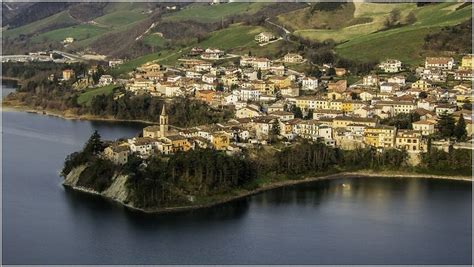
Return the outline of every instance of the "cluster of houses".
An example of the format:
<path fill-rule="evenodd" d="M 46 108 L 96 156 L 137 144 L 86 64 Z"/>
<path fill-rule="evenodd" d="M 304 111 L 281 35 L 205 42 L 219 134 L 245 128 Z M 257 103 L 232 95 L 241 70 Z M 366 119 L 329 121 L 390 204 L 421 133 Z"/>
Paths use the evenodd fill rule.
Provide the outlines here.
<path fill-rule="evenodd" d="M 349 85 L 345 77 L 347 69 L 335 68 L 336 75 L 334 79 L 317 78 L 292 70 L 288 66 L 306 61 L 301 55 L 290 53 L 277 60 L 251 56 L 241 56 L 239 64 L 217 65 L 205 59 L 220 57 L 225 54 L 219 50 L 194 48 L 191 52 L 198 58 L 181 59 L 176 67 L 166 67 L 152 61 L 138 68 L 126 85 L 126 89 L 137 94 L 147 93 L 168 98 L 183 96 L 192 97 L 215 107 L 229 106 L 235 109 L 235 118 L 225 123 L 201 126 L 188 129 L 168 128 L 168 119 L 164 109 L 159 126 L 149 126 L 143 130 L 143 135 L 109 147 L 106 154 L 117 163 L 124 163 L 127 153 L 137 152 L 145 158 L 153 153 L 167 154 L 202 147 L 208 147 L 233 153 L 252 144 L 266 144 L 276 135 L 289 141 L 301 138 L 321 141 L 329 145 L 349 149 L 371 146 L 381 149 L 391 148 L 404 149 L 413 154 L 426 151 L 426 137 L 435 134 L 437 121 L 441 114 L 453 114 L 456 120 L 461 116 L 465 119 L 467 134 L 472 137 L 472 112 L 465 107 L 472 102 L 472 55 L 466 55 L 457 63 L 451 57 L 427 57 L 424 66 L 416 69 L 414 81 L 407 81 L 407 73 L 399 60 L 389 59 L 378 65 L 379 71 L 363 77 L 359 81 Z M 408 113 L 418 113 L 420 120 L 412 123 L 411 129 L 403 129 L 381 124 L 380 120 Z M 453 85 L 449 87 L 445 81 L 449 74 L 454 77 Z M 294 117 L 298 109 L 302 116 Z M 262 41 L 265 36 L 261 34 Z"/>

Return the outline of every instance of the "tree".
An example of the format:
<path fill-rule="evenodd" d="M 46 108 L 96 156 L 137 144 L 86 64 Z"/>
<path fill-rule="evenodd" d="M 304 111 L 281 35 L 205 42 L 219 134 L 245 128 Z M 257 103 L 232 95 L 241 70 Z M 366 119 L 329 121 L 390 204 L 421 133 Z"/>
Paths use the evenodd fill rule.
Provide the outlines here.
<path fill-rule="evenodd" d="M 406 23 L 410 25 L 415 23 L 417 20 L 417 19 L 413 11 L 412 11 L 407 15 L 406 19 Z"/>
<path fill-rule="evenodd" d="M 336 72 L 334 68 L 330 68 L 328 69 L 326 74 L 329 76 L 333 76 L 337 73 Z"/>
<path fill-rule="evenodd" d="M 455 121 L 452 115 L 453 114 L 447 114 L 449 113 L 445 112 L 444 113 L 440 115 L 438 122 L 436 126 L 437 129 L 440 137 L 447 138 L 453 137 L 455 125 Z"/>
<path fill-rule="evenodd" d="M 280 133 L 280 125 L 278 120 L 275 120 L 272 125 L 272 127 L 271 131 L 273 135 L 278 136 Z"/>
<path fill-rule="evenodd" d="M 95 130 L 90 137 L 87 142 L 84 148 L 83 152 L 87 155 L 95 155 L 101 152 L 102 152 L 105 147 L 104 143 L 102 142 L 101 137 L 97 130 Z"/>
<path fill-rule="evenodd" d="M 223 83 L 218 83 L 216 87 L 216 91 L 220 91 L 220 92 L 224 91 L 224 87 Z"/>
<path fill-rule="evenodd" d="M 399 9 L 394 9 L 390 12 L 389 16 L 384 23 L 385 28 L 387 28 L 387 29 L 392 27 L 395 26 L 400 23 L 400 21 L 401 13 Z"/>
<path fill-rule="evenodd" d="M 424 99 L 428 97 L 427 93 L 423 91 L 421 92 L 420 92 L 418 96 L 419 98 Z"/>
<path fill-rule="evenodd" d="M 301 109 L 299 107 L 295 106 L 293 106 L 291 111 L 294 115 L 295 118 L 303 118 L 303 114 Z"/>
<path fill-rule="evenodd" d="M 463 117 L 462 113 L 454 129 L 454 131 L 453 133 L 457 140 L 460 141 L 465 140 L 466 136 L 467 138 L 466 124 L 464 119 L 464 115 Z"/>
<path fill-rule="evenodd" d="M 361 99 L 357 93 L 355 92 L 351 92 L 351 99 L 354 100 L 360 100 Z"/>
<path fill-rule="evenodd" d="M 257 79 L 260 80 L 262 79 L 262 73 L 261 69 L 258 69 L 257 74 Z"/>

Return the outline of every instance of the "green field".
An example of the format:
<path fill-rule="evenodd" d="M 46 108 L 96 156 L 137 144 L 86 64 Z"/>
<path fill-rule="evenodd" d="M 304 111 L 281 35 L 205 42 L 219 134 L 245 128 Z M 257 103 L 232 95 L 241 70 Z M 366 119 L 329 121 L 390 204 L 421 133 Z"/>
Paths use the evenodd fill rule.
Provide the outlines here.
<path fill-rule="evenodd" d="M 210 37 L 206 39 L 200 43 L 198 45 L 204 48 L 211 47 L 222 49 L 235 49 L 241 47 L 251 47 L 257 45 L 254 39 L 255 35 L 265 30 L 263 27 L 255 26 L 251 26 L 233 25 L 225 29 L 211 33 Z"/>
<path fill-rule="evenodd" d="M 122 10 L 124 11 L 116 11 L 112 13 L 108 14 L 105 15 L 95 19 L 97 23 L 113 27 L 118 27 L 130 24 L 146 18 L 146 15 L 136 10 L 132 11 Z"/>
<path fill-rule="evenodd" d="M 106 86 L 97 88 L 89 89 L 88 89 L 77 98 L 77 103 L 81 105 L 90 105 L 90 103 L 93 97 L 99 95 L 107 95 L 111 94 L 116 86 L 114 85 L 108 85 Z"/>
<path fill-rule="evenodd" d="M 87 24 L 78 25 L 69 27 L 55 30 L 40 34 L 32 38 L 32 42 L 43 42 L 44 40 L 51 41 L 61 41 L 68 37 L 72 37 L 78 41 L 91 38 L 98 35 L 102 34 L 108 31 L 107 29 L 93 25 Z"/>
<path fill-rule="evenodd" d="M 143 38 L 143 42 L 148 45 L 156 47 L 165 47 L 167 40 L 159 35 L 157 34 L 149 34 Z"/>
<path fill-rule="evenodd" d="M 37 33 L 42 31 L 55 25 L 62 24 L 77 24 L 78 22 L 69 15 L 67 11 L 64 11 L 37 21 L 14 29 L 8 30 L 2 32 L 3 37 L 16 37 L 22 34 L 28 35 Z"/>
<path fill-rule="evenodd" d="M 263 6 L 269 5 L 269 3 L 259 2 L 253 3 L 231 3 L 212 5 L 202 3 L 198 3 L 192 4 L 179 11 L 175 12 L 165 15 L 163 19 L 166 21 L 172 21 L 193 20 L 201 22 L 214 22 L 219 21 L 223 18 L 233 15 L 242 14 L 254 14 L 260 10 Z"/>
<path fill-rule="evenodd" d="M 183 55 L 187 51 L 183 50 L 162 50 L 162 51 L 150 54 L 130 60 L 119 66 L 111 71 L 113 76 L 118 76 L 132 71 L 136 68 L 148 62 L 156 60 L 163 64 L 168 64 L 174 62 Z"/>
<path fill-rule="evenodd" d="M 347 26 L 339 27 L 331 29 L 316 29 L 304 28 L 304 24 L 293 33 L 305 38 L 316 40 L 321 40 L 332 39 L 338 42 L 350 40 L 359 36 L 369 34 L 378 31 L 383 28 L 385 19 L 393 9 L 399 9 L 401 12 L 401 17 L 404 18 L 412 10 L 416 9 L 416 4 L 385 4 L 363 3 L 354 3 L 355 10 L 350 14 L 345 14 L 347 13 L 346 9 L 336 12 L 325 12 L 324 14 L 329 22 L 336 17 L 343 21 L 345 16 L 347 21 Z M 279 19 L 284 21 L 286 19 L 297 20 L 296 16 L 280 16 Z M 318 17 L 317 21 L 322 21 L 322 19 Z M 294 12 L 304 12 L 298 10 Z M 296 15 L 303 16 L 297 13 Z"/>
<path fill-rule="evenodd" d="M 388 58 L 397 58 L 408 64 L 417 64 L 421 62 L 425 54 L 422 48 L 426 34 L 439 31 L 443 26 L 456 25 L 471 18 L 472 7 L 471 6 L 455 11 L 455 7 L 460 5 L 456 3 L 442 3 L 444 4 L 430 5 L 422 8 L 418 8 L 414 11 L 418 20 L 415 24 L 398 28 L 355 37 L 349 41 L 341 44 L 336 47 L 336 52 L 346 58 L 361 60 L 365 61 L 370 60 L 382 60 Z"/>

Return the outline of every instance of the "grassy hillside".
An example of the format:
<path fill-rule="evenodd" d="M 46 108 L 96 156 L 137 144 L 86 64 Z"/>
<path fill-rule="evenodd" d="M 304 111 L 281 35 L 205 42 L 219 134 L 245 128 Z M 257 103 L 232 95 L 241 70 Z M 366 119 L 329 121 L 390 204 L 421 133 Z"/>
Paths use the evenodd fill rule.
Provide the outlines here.
<path fill-rule="evenodd" d="M 417 22 L 411 25 L 389 30 L 354 37 L 349 41 L 339 45 L 336 48 L 336 52 L 345 57 L 353 59 L 364 60 L 380 60 L 386 58 L 397 58 L 409 64 L 418 64 L 425 55 L 425 51 L 423 51 L 422 47 L 426 34 L 439 31 L 443 26 L 456 25 L 472 17 L 472 6 L 465 7 L 459 10 L 455 10 L 461 4 L 453 3 L 441 3 L 443 4 L 431 5 L 414 9 L 417 18 Z"/>
<path fill-rule="evenodd" d="M 416 4 L 385 4 L 363 3 L 352 3 L 345 6 L 347 7 L 333 11 L 322 11 L 316 12 L 306 20 L 305 19 L 310 11 L 310 7 L 279 16 L 278 19 L 285 25 L 292 27 L 296 27 L 294 34 L 298 35 L 305 38 L 316 40 L 321 40 L 332 39 L 338 42 L 346 41 L 354 38 L 358 36 L 372 33 L 382 29 L 385 20 L 389 13 L 394 9 L 399 9 L 403 18 L 412 10 L 416 8 Z M 295 26 L 291 26 L 293 21 L 296 21 Z"/>
<path fill-rule="evenodd" d="M 88 24 L 83 24 L 59 29 L 46 32 L 47 33 L 40 34 L 32 38 L 33 42 L 42 42 L 46 40 L 49 41 L 61 41 L 68 37 L 72 37 L 78 41 L 91 38 L 95 36 L 99 35 L 108 31 L 108 29 Z"/>
<path fill-rule="evenodd" d="M 89 89 L 80 95 L 77 99 L 78 104 L 83 105 L 90 105 L 90 102 L 94 96 L 101 95 L 108 95 L 112 93 L 115 87 L 115 85 L 108 85 L 106 86 L 97 88 Z"/>
<path fill-rule="evenodd" d="M 21 34 L 27 35 L 34 34 L 41 32 L 48 29 L 62 27 L 59 25 L 63 25 L 68 27 L 72 25 L 79 23 L 69 15 L 67 11 L 64 11 L 45 18 L 23 26 L 2 32 L 3 37 L 13 38 L 17 37 Z"/>
<path fill-rule="evenodd" d="M 165 16 L 163 20 L 168 21 L 195 20 L 201 22 L 214 22 L 219 21 L 223 18 L 228 16 L 242 14 L 253 14 L 259 11 L 263 7 L 270 4 L 269 3 L 259 2 L 253 3 L 228 3 L 224 4 L 210 5 L 207 3 L 200 3 L 192 4 L 188 6 L 183 9 Z"/>
<path fill-rule="evenodd" d="M 210 37 L 206 39 L 200 43 L 198 45 L 204 48 L 210 47 L 214 47 L 222 49 L 227 49 L 243 47 L 252 47 L 257 45 L 254 39 L 255 35 L 265 30 L 264 27 L 254 26 L 233 25 L 225 29 L 213 32 Z"/>
<path fill-rule="evenodd" d="M 62 46 L 58 43 L 68 37 L 72 37 L 77 40 L 70 46 L 71 49 L 78 50 L 89 46 L 105 34 L 125 31 L 143 21 L 149 17 L 149 10 L 146 3 L 109 3 L 103 9 L 104 15 L 96 18 L 92 21 L 86 22 L 81 22 L 73 18 L 67 10 L 23 26 L 9 30 L 3 31 L 3 36 L 12 39 L 16 38 L 20 41 L 20 35 L 30 35 L 32 41 L 38 48 L 42 43 L 46 49 L 50 43 L 60 47 Z M 14 51 L 22 53 L 26 51 Z"/>
<path fill-rule="evenodd" d="M 143 38 L 143 42 L 148 45 L 155 47 L 163 47 L 166 45 L 167 41 L 166 39 L 157 34 L 149 34 Z"/>
<path fill-rule="evenodd" d="M 130 11 L 125 10 L 121 11 L 117 11 L 107 14 L 96 19 L 94 21 L 100 24 L 101 24 L 113 27 L 117 27 L 129 24 L 140 20 L 146 18 L 146 15 L 141 12 L 138 10 Z"/>

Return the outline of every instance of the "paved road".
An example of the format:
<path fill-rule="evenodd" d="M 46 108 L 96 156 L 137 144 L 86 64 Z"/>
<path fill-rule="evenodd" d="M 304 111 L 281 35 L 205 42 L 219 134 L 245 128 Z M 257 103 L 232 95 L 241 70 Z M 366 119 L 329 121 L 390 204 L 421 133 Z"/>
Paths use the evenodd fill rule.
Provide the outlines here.
<path fill-rule="evenodd" d="M 288 40 L 288 35 L 292 33 L 287 29 L 281 25 L 274 23 L 269 20 L 271 18 L 266 18 L 265 21 L 266 22 L 279 28 L 282 29 L 285 33 L 283 37 L 286 40 Z"/>

